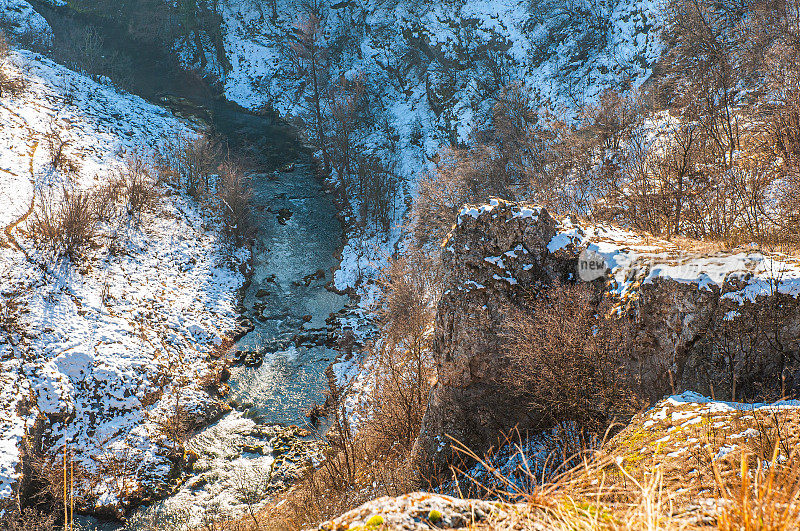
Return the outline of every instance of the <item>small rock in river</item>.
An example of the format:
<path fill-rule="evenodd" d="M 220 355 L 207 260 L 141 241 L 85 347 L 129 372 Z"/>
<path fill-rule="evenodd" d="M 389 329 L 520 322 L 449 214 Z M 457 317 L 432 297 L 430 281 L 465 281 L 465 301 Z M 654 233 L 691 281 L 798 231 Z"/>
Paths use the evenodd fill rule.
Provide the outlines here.
<path fill-rule="evenodd" d="M 293 212 L 287 208 L 281 208 L 277 213 L 277 220 L 281 225 L 285 225 L 292 216 Z"/>

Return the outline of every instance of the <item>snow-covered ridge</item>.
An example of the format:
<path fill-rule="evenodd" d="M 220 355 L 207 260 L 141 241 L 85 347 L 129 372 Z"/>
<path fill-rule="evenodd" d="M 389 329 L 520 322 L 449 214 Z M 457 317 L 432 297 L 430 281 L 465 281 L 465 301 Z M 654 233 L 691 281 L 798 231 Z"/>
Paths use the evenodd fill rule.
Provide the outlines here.
<path fill-rule="evenodd" d="M 547 243 L 547 251 L 552 254 L 562 252 L 578 254 L 584 251 L 601 258 L 605 263 L 611 291 L 622 299 L 635 298 L 639 286 L 663 279 L 670 279 L 683 284 L 692 284 L 703 290 L 721 290 L 722 297 L 741 303 L 774 294 L 783 294 L 800 297 L 800 257 L 762 250 L 754 246 L 745 246 L 725 251 L 698 251 L 688 246 L 682 247 L 675 241 L 668 241 L 607 224 L 580 224 L 567 217 L 557 225 L 555 236 Z M 513 219 L 529 219 L 534 223 L 538 222 L 543 209 L 533 205 L 521 205 L 494 198 L 485 204 L 465 205 L 459 212 L 454 230 L 468 218 L 503 219 L 507 222 Z M 501 269 L 506 269 L 502 256 L 487 256 L 482 259 Z M 441 244 L 445 251 L 454 252 L 449 237 Z M 517 249 L 508 249 L 516 254 Z M 512 257 L 506 252 L 504 256 Z"/>
<path fill-rule="evenodd" d="M 149 150 L 180 135 L 197 134 L 189 125 L 161 108 L 70 71 L 32 52 L 14 51 L 6 68 L 28 79 L 28 89 L 21 95 L 0 97 L 0 226 L 9 229 L 24 253 L 7 241 L 0 241 L 0 304 L 16 303 L 20 333 L 0 332 L 0 487 L 0 498 L 8 498 L 19 475 L 19 440 L 37 419 L 48 418 L 43 436 L 47 449 L 58 453 L 68 444 L 79 468 L 101 479 L 97 484 L 77 487 L 98 506 L 114 512 L 144 491 L 161 487 L 172 466 L 167 451 L 173 444 L 158 425 L 175 414 L 176 400 L 189 418 L 202 419 L 221 407 L 202 387 L 201 381 L 214 369 L 212 356 L 237 324 L 237 291 L 245 279 L 238 269 L 246 253 L 223 254 L 217 220 L 194 201 L 167 185 L 154 213 L 145 213 L 141 223 L 130 221 L 119 226 L 101 225 L 100 236 L 82 261 L 54 260 L 38 252 L 23 223 L 14 225 L 28 209 L 33 199 L 65 188 L 88 190 L 107 181 L 128 152 Z M 56 128 L 67 141 L 65 152 L 78 170 L 68 175 L 51 167 L 45 134 Z M 112 464 L 124 466 L 129 478 L 123 481 L 105 469 Z"/>
<path fill-rule="evenodd" d="M 613 291 L 622 298 L 632 295 L 640 284 L 653 282 L 659 279 L 669 279 L 686 284 L 695 284 L 701 289 L 721 289 L 733 281 L 722 296 L 738 302 L 753 301 L 763 295 L 786 294 L 796 297 L 800 295 L 800 258 L 779 253 L 762 251 L 754 247 L 741 247 L 730 251 L 702 252 L 683 249 L 674 242 L 651 237 L 609 225 L 603 224 L 580 226 L 567 219 L 559 225 L 559 232 L 548 245 L 548 250 L 552 253 L 570 245 L 577 249 L 585 249 L 602 257 L 610 272 Z"/>

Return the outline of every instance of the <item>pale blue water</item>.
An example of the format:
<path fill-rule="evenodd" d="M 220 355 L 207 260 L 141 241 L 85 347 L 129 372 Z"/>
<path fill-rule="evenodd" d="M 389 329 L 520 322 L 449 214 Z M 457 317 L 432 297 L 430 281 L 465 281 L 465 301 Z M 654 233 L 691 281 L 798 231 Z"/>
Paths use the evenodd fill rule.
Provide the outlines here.
<path fill-rule="evenodd" d="M 301 424 L 305 421 L 304 414 L 315 401 L 320 401 L 327 384 L 325 370 L 337 353 L 323 346 L 293 346 L 292 337 L 313 330 L 323 334 L 329 314 L 337 312 L 344 306 L 347 298 L 326 290 L 325 284 L 331 280 L 333 268 L 337 266 L 336 254 L 342 244 L 342 231 L 334 205 L 308 164 L 298 164 L 293 172 L 279 174 L 278 178 L 256 177 L 252 185 L 255 190 L 254 209 L 259 230 L 253 250 L 253 278 L 243 301 L 255 329 L 240 340 L 235 348 L 243 350 L 267 348 L 263 365 L 258 368 L 237 367 L 232 369 L 230 400 L 245 405 L 260 422 L 272 423 Z M 277 214 L 280 209 L 288 209 L 292 214 L 284 224 L 279 223 Z M 319 279 L 303 279 L 321 269 L 325 276 Z M 264 288 L 270 294 L 259 299 L 256 294 Z M 264 311 L 256 312 L 253 305 L 264 304 Z M 310 316 L 310 322 L 303 322 L 304 316 Z"/>

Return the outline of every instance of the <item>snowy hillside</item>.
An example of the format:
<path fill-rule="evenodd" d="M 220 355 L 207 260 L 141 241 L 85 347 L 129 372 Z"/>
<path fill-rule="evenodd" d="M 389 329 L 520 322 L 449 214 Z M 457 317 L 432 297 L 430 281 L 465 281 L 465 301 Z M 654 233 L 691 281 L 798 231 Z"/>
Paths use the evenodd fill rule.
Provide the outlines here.
<path fill-rule="evenodd" d="M 512 0 L 448 0 L 438 3 L 371 0 L 364 2 L 323 3 L 314 45 L 319 47 L 324 98 L 353 80 L 362 85 L 371 109 L 351 141 L 364 152 L 377 155 L 400 182 L 388 236 L 367 231 L 347 244 L 341 269 L 335 280 L 338 289 L 356 286 L 362 278 L 374 275 L 376 265 L 392 252 L 407 208 L 402 194 L 413 196 L 417 179 L 436 165 L 437 151 L 446 146 L 462 146 L 472 142 L 476 128 L 485 127 L 502 92 L 509 87 L 523 86 L 542 116 L 553 115 L 570 120 L 582 106 L 593 103 L 608 88 L 623 92 L 638 87 L 647 79 L 663 48 L 660 36 L 664 15 L 656 1 L 572 2 Z M 297 69 L 294 44 L 306 34 L 311 15 L 297 2 L 277 0 L 274 13 L 267 4 L 250 0 L 225 0 L 219 5 L 223 16 L 225 49 L 233 69 L 222 75 L 226 97 L 248 108 L 273 108 L 314 137 L 309 78 Z"/>
<path fill-rule="evenodd" d="M 80 472 L 79 493 L 111 513 L 147 492 L 159 491 L 173 468 L 173 442 L 164 426 L 182 416 L 189 425 L 218 413 L 222 407 L 201 385 L 214 370 L 212 356 L 236 325 L 236 292 L 245 279 L 237 270 L 246 257 L 223 252 L 218 227 L 204 207 L 167 184 L 160 185 L 161 196 L 153 211 L 116 222 L 100 222 L 97 236 L 83 257 L 70 260 L 44 251 L 31 239 L 30 210 L 40 201 L 95 188 L 109 182 L 127 154 L 146 153 L 164 142 L 197 132 L 165 110 L 74 73 L 32 52 L 14 51 L 3 69 L 28 81 L 24 93 L 0 97 L 0 223 L 6 231 L 0 238 L 0 291 L 4 302 L 0 335 L 0 497 L 8 499 L 19 473 L 21 436 L 41 426 L 42 448 L 58 456 L 67 445 Z M 53 130 L 63 142 L 64 159 L 71 162 L 56 169 L 53 164 Z"/>
<path fill-rule="evenodd" d="M 659 56 L 662 48 L 659 33 L 664 21 L 657 2 L 577 2 L 567 5 L 561 2 L 450 0 L 440 3 L 401 3 L 390 0 L 372 0 L 362 3 L 340 2 L 323 11 L 325 44 L 330 47 L 332 79 L 340 75 L 364 74 L 387 108 L 389 122 L 407 143 L 418 121 L 429 135 L 429 149 L 450 141 L 465 142 L 496 94 L 504 85 L 522 82 L 540 103 L 543 111 L 572 114 L 578 105 L 594 101 L 605 88 L 623 90 L 639 86 L 650 75 L 650 67 Z M 297 114 L 302 101 L 297 96 L 298 84 L 290 81 L 282 48 L 285 36 L 306 17 L 297 2 L 277 1 L 277 20 L 272 20 L 267 6 L 248 0 L 227 0 L 222 6 L 226 29 L 226 50 L 234 69 L 225 77 L 225 91 L 229 98 L 253 109 L 269 102 L 283 114 Z"/>

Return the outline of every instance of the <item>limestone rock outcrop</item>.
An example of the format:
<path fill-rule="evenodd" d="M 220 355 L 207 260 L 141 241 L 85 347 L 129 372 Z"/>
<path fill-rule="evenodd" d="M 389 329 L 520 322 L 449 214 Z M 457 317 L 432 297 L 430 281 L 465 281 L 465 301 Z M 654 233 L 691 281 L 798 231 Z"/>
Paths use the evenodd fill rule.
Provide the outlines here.
<path fill-rule="evenodd" d="M 523 507 L 481 500 L 459 499 L 448 496 L 421 492 L 417 492 L 395 497 L 382 497 L 371 501 L 332 520 L 321 525 L 318 531 L 336 531 L 378 529 L 416 531 L 439 529 L 497 529 L 503 527 L 502 522 L 509 519 L 509 515 L 524 510 Z"/>
<path fill-rule="evenodd" d="M 675 244 L 609 226 L 579 226 L 568 219 L 558 223 L 542 208 L 493 200 L 488 205 L 463 207 L 449 239 L 442 245 L 442 258 L 447 278 L 437 311 L 433 349 L 438 374 L 415 448 L 416 463 L 432 471 L 445 468 L 451 457 L 450 441 L 456 439 L 480 454 L 496 442 L 501 432 L 517 427 L 534 430 L 546 428 L 507 392 L 501 378 L 505 367 L 501 326 L 511 307 L 557 282 L 582 282 L 578 267 L 588 250 L 606 266 L 605 275 L 591 282 L 614 298 L 620 326 L 627 326 L 638 347 L 623 362 L 625 374 L 637 383 L 644 398 L 653 402 L 667 395 L 688 390 L 720 398 L 769 398 L 797 394 L 800 387 L 800 265 L 789 257 L 765 254 L 749 248 L 711 254 L 682 248 Z"/>

